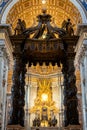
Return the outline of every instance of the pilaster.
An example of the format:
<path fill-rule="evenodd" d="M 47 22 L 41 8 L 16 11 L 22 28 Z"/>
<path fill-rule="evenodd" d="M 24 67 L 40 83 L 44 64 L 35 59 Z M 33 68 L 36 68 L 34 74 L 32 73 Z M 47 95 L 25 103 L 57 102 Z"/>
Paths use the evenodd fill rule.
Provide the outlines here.
<path fill-rule="evenodd" d="M 85 109 L 85 94 L 84 96 L 85 90 L 85 70 L 83 62 L 82 64 L 80 64 L 81 77 L 81 81 L 82 95 L 82 104 L 83 118 L 83 124 L 84 122 L 83 128 L 85 130 L 86 126 L 84 125 L 86 125 L 85 121 L 86 122 Z"/>
<path fill-rule="evenodd" d="M 2 80 L 3 82 L 3 78 L 4 64 L 3 55 L 2 46 L 0 49 L 0 123 L 2 128 L 2 120 L 3 114 L 2 116 L 3 107 L 2 102 L 3 104 L 3 84 Z"/>
<path fill-rule="evenodd" d="M 77 88 L 78 92 L 77 90 L 78 103 L 79 116 L 79 120 L 80 124 L 83 124 L 82 115 L 82 98 L 81 85 L 81 79 L 80 72 L 81 74 L 80 70 L 76 69 L 75 76 L 76 74 L 76 84 Z"/>
<path fill-rule="evenodd" d="M 77 44 L 75 51 L 76 51 L 75 64 L 75 65 L 81 73 L 80 72 L 81 76 L 81 85 L 82 99 L 79 100 L 82 100 L 82 104 L 83 118 L 83 129 L 86 130 L 87 130 L 87 116 L 86 118 L 87 112 L 87 99 L 86 101 L 87 97 L 86 99 L 87 95 L 86 97 L 87 93 L 87 25 L 79 25 L 78 29 L 77 33 L 78 31 L 78 35 L 80 35 L 80 37 Z"/>
<path fill-rule="evenodd" d="M 31 87 L 30 83 L 31 85 L 30 80 L 30 78 L 29 71 L 27 77 L 28 75 L 28 82 L 26 83 L 25 90 L 25 125 L 26 129 L 29 129 L 30 125 L 30 110 L 29 112 L 30 106 L 30 85 Z"/>
<path fill-rule="evenodd" d="M 1 97 L 0 102 L 0 112 L 2 113 L 1 116 L 1 122 L 2 126 L 1 124 L 2 130 L 4 129 L 4 125 L 6 122 L 5 121 L 5 117 L 6 103 L 6 98 L 7 86 L 7 82 L 8 68 L 8 58 L 7 53 L 5 48 L 5 44 L 4 40 L 0 40 L 0 99 Z"/>
<path fill-rule="evenodd" d="M 8 44 L 9 46 L 10 49 L 11 47 L 9 44 L 10 43 L 9 36 L 9 26 L 5 25 L 4 26 L 0 25 L 0 99 L 1 97 L 0 102 L 0 109 L 1 115 L 0 113 L 1 119 L 1 123 L 0 121 L 1 125 L 1 130 L 4 130 L 5 129 L 6 121 L 6 104 L 7 94 L 6 96 L 7 92 L 7 86 L 8 72 L 9 66 L 11 62 L 10 61 L 10 57 L 12 60 L 12 52 L 8 50 L 11 50 L 9 49 L 8 48 Z"/>

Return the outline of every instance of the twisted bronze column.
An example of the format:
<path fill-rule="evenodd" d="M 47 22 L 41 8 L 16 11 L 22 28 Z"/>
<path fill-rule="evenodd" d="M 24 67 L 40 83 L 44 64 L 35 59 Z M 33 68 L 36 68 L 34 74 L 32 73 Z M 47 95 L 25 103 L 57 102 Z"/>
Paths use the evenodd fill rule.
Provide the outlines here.
<path fill-rule="evenodd" d="M 64 84 L 63 82 L 64 88 L 64 124 L 66 127 L 69 123 L 67 115 L 68 110 L 67 112 L 67 95 L 68 81 L 68 75 L 67 71 L 68 69 L 68 65 L 66 61 L 67 60 L 63 60 L 62 65 L 63 63 L 62 71 L 64 78 Z M 66 58 L 65 57 L 65 59 L 66 59 Z"/>
<path fill-rule="evenodd" d="M 21 53 L 15 53 L 14 56 L 14 61 L 13 74 L 13 78 L 12 76 L 13 84 L 11 92 L 12 90 L 12 107 L 11 111 L 10 120 L 8 124 L 10 125 L 14 125 L 21 124 L 19 125 L 24 126 L 24 107 L 25 103 L 24 99 L 25 93 L 25 87 L 24 89 L 25 83 L 25 78 L 26 68 L 26 64 L 23 60 L 23 54 Z"/>
<path fill-rule="evenodd" d="M 21 70 L 20 66 L 21 62 L 21 55 L 16 55 L 14 56 L 14 60 L 13 75 L 12 79 L 13 83 L 12 90 L 11 89 L 12 95 L 12 106 L 10 118 L 9 124 L 12 125 L 19 124 L 18 115 L 19 117 L 19 105 L 20 91 L 20 76 Z"/>
<path fill-rule="evenodd" d="M 69 55 L 65 58 L 67 59 L 63 61 L 63 67 L 62 71 L 64 75 L 64 103 L 65 109 L 64 114 L 65 118 L 64 123 L 65 123 L 65 127 L 69 125 L 79 125 L 79 117 L 77 108 L 78 104 L 77 93 L 77 89 L 75 84 L 76 82 L 75 72 L 74 63 L 74 57 L 70 57 Z"/>
<path fill-rule="evenodd" d="M 24 101 L 25 95 L 25 87 L 24 89 L 25 85 L 25 79 L 26 69 L 26 65 L 24 61 L 23 61 L 21 65 L 21 69 L 20 80 L 20 92 L 19 105 L 19 124 L 22 126 L 24 126 L 24 111 L 25 99 Z"/>

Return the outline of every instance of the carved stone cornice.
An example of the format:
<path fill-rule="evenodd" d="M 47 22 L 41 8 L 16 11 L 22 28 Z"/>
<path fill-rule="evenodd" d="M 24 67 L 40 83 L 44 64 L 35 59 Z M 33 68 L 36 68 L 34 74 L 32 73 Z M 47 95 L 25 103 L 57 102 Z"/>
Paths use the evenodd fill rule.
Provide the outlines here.
<path fill-rule="evenodd" d="M 87 24 L 83 23 L 85 24 L 78 24 L 76 35 L 82 36 L 81 35 L 86 32 L 87 32 Z"/>
<path fill-rule="evenodd" d="M 12 35 L 11 28 L 10 24 L 0 24 L 0 32 L 4 32 L 10 34 L 8 35 Z"/>

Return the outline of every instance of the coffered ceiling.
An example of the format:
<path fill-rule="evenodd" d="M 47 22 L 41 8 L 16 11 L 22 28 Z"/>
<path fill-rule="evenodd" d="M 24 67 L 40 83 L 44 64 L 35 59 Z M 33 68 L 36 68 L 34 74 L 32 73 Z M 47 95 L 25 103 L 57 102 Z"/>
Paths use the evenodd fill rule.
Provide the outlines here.
<path fill-rule="evenodd" d="M 11 24 L 13 28 L 15 28 L 17 21 L 18 18 L 22 18 L 20 19 L 25 20 L 27 27 L 33 26 L 33 25 L 37 24 L 36 16 L 39 14 L 41 14 L 41 10 L 44 8 L 48 9 L 47 10 L 47 14 L 48 13 L 52 15 L 52 23 L 55 25 L 60 27 L 63 21 L 63 20 L 67 20 L 67 18 L 70 18 L 72 23 L 76 25 L 77 25 L 77 24 L 82 22 L 82 19 L 80 14 L 76 7 L 69 1 L 71 0 L 46 0 L 46 3 L 44 4 L 42 4 L 42 0 L 19 0 L 19 2 L 17 2 L 9 12 L 7 18 L 7 23 L 10 23 Z"/>

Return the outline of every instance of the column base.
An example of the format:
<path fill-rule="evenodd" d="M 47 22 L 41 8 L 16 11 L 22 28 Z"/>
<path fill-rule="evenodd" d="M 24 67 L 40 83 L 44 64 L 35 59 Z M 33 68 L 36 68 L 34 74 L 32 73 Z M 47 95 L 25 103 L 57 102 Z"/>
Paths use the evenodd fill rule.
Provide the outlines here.
<path fill-rule="evenodd" d="M 70 125 L 68 126 L 69 130 L 82 130 L 82 126 L 80 125 Z"/>
<path fill-rule="evenodd" d="M 6 130 L 25 130 L 25 128 L 19 125 L 8 125 L 6 128 Z"/>
<path fill-rule="evenodd" d="M 81 125 L 70 125 L 66 127 L 63 127 L 62 130 L 83 130 Z"/>
<path fill-rule="evenodd" d="M 68 127 L 62 127 L 61 130 L 69 130 Z"/>

